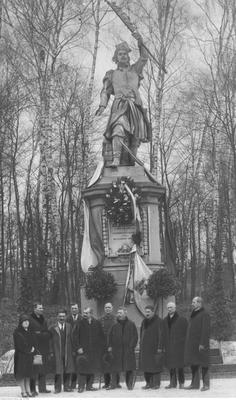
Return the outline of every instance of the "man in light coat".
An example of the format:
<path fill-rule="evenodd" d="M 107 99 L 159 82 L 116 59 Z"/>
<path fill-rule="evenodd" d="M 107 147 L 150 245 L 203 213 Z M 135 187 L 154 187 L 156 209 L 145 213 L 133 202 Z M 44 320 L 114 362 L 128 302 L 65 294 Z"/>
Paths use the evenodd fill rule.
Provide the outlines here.
<path fill-rule="evenodd" d="M 55 359 L 55 380 L 54 378 L 55 392 L 56 394 L 61 392 L 63 383 L 64 388 L 64 392 L 71 392 L 72 390 L 70 387 L 70 379 L 71 375 L 74 371 L 74 366 L 72 340 L 72 329 L 70 324 L 66 322 L 66 310 L 62 309 L 58 311 L 57 317 L 57 321 L 56 325 L 50 328 L 51 336 L 51 350 Z M 63 382 L 61 381 L 63 376 Z"/>

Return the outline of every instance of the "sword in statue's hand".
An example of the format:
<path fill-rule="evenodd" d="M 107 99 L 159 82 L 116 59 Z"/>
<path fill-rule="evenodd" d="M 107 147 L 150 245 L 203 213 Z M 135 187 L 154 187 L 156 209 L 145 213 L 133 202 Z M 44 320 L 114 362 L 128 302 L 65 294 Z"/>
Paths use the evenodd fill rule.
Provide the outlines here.
<path fill-rule="evenodd" d="M 118 6 L 116 4 L 113 0 L 112 2 L 106 0 L 105 1 L 112 9 L 125 25 L 131 32 L 134 37 L 140 42 L 154 62 L 158 65 L 158 67 L 162 69 L 164 73 L 168 73 L 167 72 L 164 65 L 160 64 L 160 63 L 151 52 L 145 44 L 144 44 L 141 36 L 137 29 L 136 25 L 132 22 L 127 14 Z"/>

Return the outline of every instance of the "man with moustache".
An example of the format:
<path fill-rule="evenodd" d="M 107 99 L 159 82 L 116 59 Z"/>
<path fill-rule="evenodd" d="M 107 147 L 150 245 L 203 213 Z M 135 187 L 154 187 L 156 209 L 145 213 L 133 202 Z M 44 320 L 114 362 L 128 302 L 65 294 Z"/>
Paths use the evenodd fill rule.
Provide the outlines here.
<path fill-rule="evenodd" d="M 122 149 L 122 141 L 128 146 L 132 153 L 136 156 L 140 142 L 145 142 L 149 141 L 151 136 L 149 123 L 147 119 L 146 112 L 142 105 L 142 101 L 139 92 L 140 81 L 143 79 L 142 71 L 148 59 L 148 54 L 144 48 L 142 38 L 138 32 L 134 32 L 133 35 L 138 42 L 140 56 L 136 63 L 130 65 L 130 60 L 129 53 L 131 50 L 125 41 L 117 45 L 114 55 L 112 60 L 117 64 L 117 69 L 108 71 L 103 80 L 103 88 L 100 97 L 100 104 L 96 113 L 99 117 L 104 111 L 108 104 L 110 96 L 113 95 L 114 99 L 111 109 L 111 111 L 106 130 L 104 134 L 105 138 L 104 147 L 106 146 L 106 141 L 112 144 L 113 160 L 111 167 L 116 168 L 119 164 L 128 165 L 134 165 L 134 161 L 130 155 Z"/>
<path fill-rule="evenodd" d="M 119 307 L 117 314 L 117 321 L 112 327 L 109 334 L 108 341 L 108 351 L 111 355 L 111 361 L 110 365 L 111 375 L 111 383 L 107 390 L 112 390 L 117 388 L 117 374 L 121 372 L 125 372 L 125 378 L 128 391 L 133 389 L 134 381 L 134 371 L 136 370 L 135 349 L 138 339 L 138 334 L 137 329 L 133 321 L 129 320 L 127 317 L 127 311 L 125 307 Z"/>
<path fill-rule="evenodd" d="M 160 389 L 160 384 L 162 365 L 157 363 L 157 354 L 162 352 L 160 347 L 161 335 L 161 328 L 162 322 L 160 318 L 154 313 L 154 307 L 151 305 L 147 305 L 145 308 L 145 317 L 141 324 L 140 335 L 140 357 L 139 364 L 140 370 L 144 371 L 144 376 L 146 384 L 142 389 Z"/>
<path fill-rule="evenodd" d="M 100 373 L 102 369 L 102 358 L 105 351 L 106 341 L 100 321 L 99 321 L 92 316 L 92 310 L 90 307 L 84 308 L 82 320 L 80 321 L 79 328 L 74 331 L 74 349 L 77 355 L 77 371 L 79 374 L 79 387 L 78 392 L 81 393 L 86 389 L 88 391 L 93 391 L 97 389 L 93 387 L 95 373 Z"/>
<path fill-rule="evenodd" d="M 116 322 L 116 317 L 113 313 L 113 305 L 109 302 L 104 305 L 104 314 L 100 319 L 100 320 L 104 334 L 106 338 L 106 346 L 108 342 L 109 333 L 112 327 Z M 107 389 L 110 385 L 111 381 L 111 374 L 109 370 L 109 366 L 105 367 L 104 378 L 104 384 L 103 388 Z M 117 374 L 117 387 L 121 389 L 121 385 L 119 383 L 119 374 Z"/>
<path fill-rule="evenodd" d="M 192 380 L 190 386 L 186 387 L 187 390 L 198 389 L 200 388 L 200 368 L 201 366 L 203 385 L 201 391 L 209 390 L 210 386 L 209 369 L 209 355 L 210 323 L 210 317 L 208 313 L 203 306 L 203 301 L 201 297 L 195 297 L 192 301 L 192 308 L 193 310 L 191 314 L 188 326 L 185 349 L 185 364 L 191 367 L 192 376 Z"/>
<path fill-rule="evenodd" d="M 184 354 L 185 342 L 187 330 L 187 319 L 177 313 L 176 308 L 176 304 L 173 302 L 168 302 L 167 307 L 168 315 L 164 318 L 163 322 L 162 339 L 162 346 L 165 353 L 165 357 L 166 365 L 169 370 L 170 376 L 170 384 L 165 389 L 177 388 L 177 376 L 180 390 L 184 388 L 184 383 L 185 379 L 184 374 Z"/>

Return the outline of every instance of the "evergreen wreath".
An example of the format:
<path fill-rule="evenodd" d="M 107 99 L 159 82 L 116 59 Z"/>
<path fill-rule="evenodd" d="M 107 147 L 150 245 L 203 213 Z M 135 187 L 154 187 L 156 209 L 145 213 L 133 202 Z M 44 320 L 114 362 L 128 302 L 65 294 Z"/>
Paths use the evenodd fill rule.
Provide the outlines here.
<path fill-rule="evenodd" d="M 153 272 L 150 276 L 148 280 L 147 285 L 146 287 L 148 296 L 155 301 L 156 301 L 160 298 L 166 298 L 171 295 L 175 295 L 179 292 L 180 288 L 180 284 L 178 280 L 165 268 L 162 268 L 158 270 Z"/>
<path fill-rule="evenodd" d="M 115 281 L 114 277 L 111 273 L 103 271 L 102 269 L 98 268 L 95 269 L 95 270 L 90 273 L 86 274 L 85 293 L 87 298 L 89 299 L 93 299 L 102 301 L 102 300 L 106 301 L 111 300 L 114 295 L 117 291 L 117 284 Z"/>
<path fill-rule="evenodd" d="M 110 220 L 116 225 L 126 225 L 132 223 L 133 219 L 133 213 L 132 200 L 130 196 L 125 187 L 125 183 L 127 185 L 133 194 L 136 200 L 137 205 L 139 204 L 141 197 L 141 191 L 137 188 L 133 179 L 129 177 L 122 177 L 113 182 L 111 187 L 106 195 L 105 200 L 105 210 L 107 214 L 109 220 Z"/>

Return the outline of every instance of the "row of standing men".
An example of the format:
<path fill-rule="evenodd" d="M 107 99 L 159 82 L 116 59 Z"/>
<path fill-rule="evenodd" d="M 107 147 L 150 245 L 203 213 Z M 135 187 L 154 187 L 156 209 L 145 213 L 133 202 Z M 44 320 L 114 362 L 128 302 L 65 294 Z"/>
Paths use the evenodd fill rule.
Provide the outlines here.
<path fill-rule="evenodd" d="M 37 301 L 34 305 L 33 313 L 29 316 L 21 316 L 19 326 L 14 332 L 15 354 L 15 375 L 22 389 L 22 393 L 32 397 L 37 395 L 36 384 L 38 380 L 38 391 L 42 393 L 49 393 L 46 383 L 47 366 L 53 364 L 55 393 L 60 393 L 63 386 L 64 392 L 70 392 L 77 388 L 78 380 L 78 392 L 98 390 L 93 386 L 95 374 L 103 374 L 104 380 L 103 389 L 112 390 L 120 387 L 120 373 L 124 372 L 127 389 L 132 390 L 135 383 L 136 360 L 135 351 L 138 341 L 138 332 L 135 323 L 127 317 L 127 309 L 120 306 L 115 317 L 112 304 L 107 302 L 104 307 L 104 314 L 99 320 L 94 318 L 92 310 L 89 306 L 83 310 L 83 316 L 79 315 L 79 309 L 77 304 L 71 305 L 71 314 L 67 316 L 66 310 L 62 309 L 58 311 L 56 324 L 48 329 L 47 323 L 43 315 L 43 305 Z M 139 353 L 139 369 L 143 371 L 146 384 L 143 389 L 159 389 L 161 382 L 161 372 L 164 364 L 168 369 L 170 374 L 170 382 L 166 389 L 176 388 L 179 382 L 179 389 L 200 389 L 200 367 L 202 370 L 203 390 L 209 390 L 209 354 L 210 320 L 209 315 L 204 308 L 201 297 L 195 297 L 192 301 L 192 311 L 189 321 L 177 312 L 175 303 L 171 302 L 167 304 L 168 315 L 163 320 L 156 315 L 153 306 L 147 306 L 140 330 Z M 191 366 L 192 378 L 190 386 L 184 387 L 185 380 L 184 371 L 185 366 Z M 33 354 L 42 354 L 42 366 L 33 365 Z M 28 352 L 23 353 L 26 358 L 22 358 L 22 346 L 28 341 Z"/>

